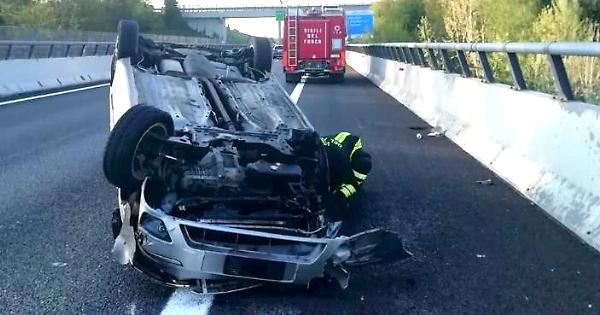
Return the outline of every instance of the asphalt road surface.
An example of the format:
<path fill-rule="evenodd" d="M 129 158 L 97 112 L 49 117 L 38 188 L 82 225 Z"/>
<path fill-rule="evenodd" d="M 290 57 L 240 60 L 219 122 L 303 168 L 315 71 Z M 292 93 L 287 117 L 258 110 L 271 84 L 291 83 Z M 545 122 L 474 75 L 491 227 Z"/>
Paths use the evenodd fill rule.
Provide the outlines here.
<path fill-rule="evenodd" d="M 216 297 L 205 304 L 205 297 L 193 295 L 189 299 L 210 309 L 210 314 L 600 314 L 600 257 L 460 149 L 445 138 L 415 138 L 416 132 L 427 133 L 427 125 L 385 93 L 354 72 L 349 72 L 344 84 L 329 84 L 325 80 L 309 79 L 297 103 L 322 134 L 348 130 L 361 136 L 365 146 L 374 156 L 374 168 L 344 225 L 347 233 L 373 227 L 383 227 L 400 232 L 416 258 L 399 263 L 363 267 L 352 271 L 350 287 L 341 291 L 332 283 L 319 283 L 306 292 L 269 288 Z M 173 290 L 157 286 L 131 268 L 117 265 L 110 255 L 112 241 L 109 223 L 112 209 L 116 206 L 115 189 L 104 180 L 101 168 L 102 151 L 108 132 L 108 87 L 95 89 L 8 105 L 0 107 L 0 300 L 0 314 L 22 313 L 157 314 L 173 301 Z M 478 185 L 475 181 L 493 178 L 495 185 Z M 276 63 L 276 79 L 283 81 L 280 69 Z M 282 83 L 290 94 L 296 85 Z"/>

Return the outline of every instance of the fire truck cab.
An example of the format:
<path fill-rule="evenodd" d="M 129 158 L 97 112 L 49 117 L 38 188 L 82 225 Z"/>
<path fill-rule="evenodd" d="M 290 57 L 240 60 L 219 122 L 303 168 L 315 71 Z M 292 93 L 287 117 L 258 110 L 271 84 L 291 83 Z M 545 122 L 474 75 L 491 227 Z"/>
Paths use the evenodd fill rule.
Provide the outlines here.
<path fill-rule="evenodd" d="M 344 12 L 342 8 L 325 6 L 305 10 L 287 7 L 284 22 L 284 32 L 282 61 L 285 74 L 286 82 L 299 82 L 302 75 L 319 76 L 328 76 L 332 81 L 339 82 L 343 81 L 345 70 L 345 41 L 346 33 Z"/>

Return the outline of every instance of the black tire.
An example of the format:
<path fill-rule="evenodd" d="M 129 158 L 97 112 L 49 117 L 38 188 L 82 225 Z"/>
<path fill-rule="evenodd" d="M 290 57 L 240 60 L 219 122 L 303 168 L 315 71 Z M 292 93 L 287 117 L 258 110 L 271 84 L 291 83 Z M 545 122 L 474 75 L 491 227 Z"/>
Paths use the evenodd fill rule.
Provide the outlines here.
<path fill-rule="evenodd" d="M 147 174 L 138 169 L 135 158 L 136 154 L 146 135 L 151 133 L 161 137 L 168 137 L 172 135 L 174 131 L 173 120 L 169 114 L 154 107 L 142 105 L 136 105 L 123 114 L 114 127 L 110 134 L 104 151 L 103 168 L 105 176 L 110 183 L 126 191 L 133 191 L 137 189 Z"/>
<path fill-rule="evenodd" d="M 334 83 L 342 83 L 344 80 L 344 73 L 333 73 L 329 75 L 329 77 L 330 81 Z"/>
<path fill-rule="evenodd" d="M 137 22 L 128 20 L 121 20 L 118 25 L 117 37 L 115 47 L 115 49 L 111 63 L 111 72 L 110 83 L 113 84 L 115 69 L 117 60 L 123 58 L 130 58 L 132 64 L 137 63 L 139 52 L 139 27 Z"/>
<path fill-rule="evenodd" d="M 268 38 L 260 37 L 253 37 L 251 45 L 254 51 L 253 62 L 253 67 L 258 70 L 264 72 L 270 72 L 271 70 L 273 57 L 271 44 Z"/>
<path fill-rule="evenodd" d="M 139 48 L 139 27 L 137 22 L 129 20 L 121 20 L 118 25 L 118 32 L 115 50 L 115 54 L 118 59 L 131 57 L 132 59 L 137 59 Z"/>
<path fill-rule="evenodd" d="M 296 83 L 300 82 L 301 76 L 300 74 L 292 73 L 285 73 L 285 81 L 288 83 Z"/>

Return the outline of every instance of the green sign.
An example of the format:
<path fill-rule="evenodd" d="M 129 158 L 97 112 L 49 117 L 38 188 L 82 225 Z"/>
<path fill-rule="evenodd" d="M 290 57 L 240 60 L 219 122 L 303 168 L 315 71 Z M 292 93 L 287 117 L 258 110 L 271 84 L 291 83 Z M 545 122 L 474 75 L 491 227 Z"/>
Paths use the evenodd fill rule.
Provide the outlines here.
<path fill-rule="evenodd" d="M 277 21 L 283 21 L 284 19 L 284 10 L 282 9 L 277 9 L 275 13 L 276 22 Z"/>

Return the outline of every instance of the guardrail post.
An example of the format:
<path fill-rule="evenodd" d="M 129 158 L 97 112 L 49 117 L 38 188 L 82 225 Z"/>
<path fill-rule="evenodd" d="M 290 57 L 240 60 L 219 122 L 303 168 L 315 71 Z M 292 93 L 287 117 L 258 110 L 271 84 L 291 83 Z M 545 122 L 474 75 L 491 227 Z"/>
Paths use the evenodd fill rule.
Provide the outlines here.
<path fill-rule="evenodd" d="M 444 65 L 445 71 L 447 73 L 452 73 L 454 72 L 451 64 L 448 52 L 446 49 L 440 49 L 440 52 L 442 56 L 442 60 Z"/>
<path fill-rule="evenodd" d="M 67 44 L 66 47 L 65 53 L 64 57 L 68 57 L 71 45 L 69 44 Z"/>
<path fill-rule="evenodd" d="M 34 49 L 34 44 L 32 44 L 29 46 L 28 59 L 31 59 L 33 55 Z"/>
<path fill-rule="evenodd" d="M 527 89 L 526 82 L 523 75 L 522 70 L 519 63 L 517 55 L 514 53 L 507 53 L 508 61 L 509 61 L 509 65 L 513 79 L 514 85 L 513 83 L 513 88 L 517 90 L 523 90 Z"/>
<path fill-rule="evenodd" d="M 407 63 L 407 59 L 405 55 L 402 47 L 396 47 L 397 52 L 399 56 L 399 60 L 403 62 L 403 63 Z"/>
<path fill-rule="evenodd" d="M 98 50 L 99 44 L 95 44 L 94 48 L 94 52 L 93 55 L 96 56 L 98 52 Z"/>
<path fill-rule="evenodd" d="M 10 44 L 8 44 L 7 49 L 5 56 L 4 60 L 5 58 L 5 60 L 9 59 L 12 49 L 12 45 Z"/>
<path fill-rule="evenodd" d="M 415 63 L 412 57 L 412 53 L 411 55 L 410 52 L 409 48 L 405 47 L 402 47 L 405 57 L 406 55 L 407 63 L 411 64 L 415 64 Z"/>
<path fill-rule="evenodd" d="M 457 50 L 457 54 L 463 77 L 471 77 L 471 73 L 464 51 L 460 50 Z"/>
<path fill-rule="evenodd" d="M 393 47 L 389 46 L 387 47 L 388 53 L 389 55 L 391 60 L 397 60 L 397 56 L 395 54 Z"/>
<path fill-rule="evenodd" d="M 106 48 L 105 55 L 108 55 L 109 54 L 111 45 L 109 43 Z"/>
<path fill-rule="evenodd" d="M 420 48 L 416 48 L 418 56 L 419 56 L 420 62 L 422 66 L 427 67 L 427 63 L 422 49 Z"/>
<path fill-rule="evenodd" d="M 573 91 L 563 61 L 562 56 L 558 55 L 548 55 L 548 59 L 550 63 L 550 67 L 553 75 L 556 88 L 560 98 L 566 101 L 570 101 L 575 99 Z"/>
<path fill-rule="evenodd" d="M 52 56 L 54 46 L 54 44 L 50 44 L 49 47 L 48 56 L 47 58 L 53 57 Z"/>
<path fill-rule="evenodd" d="M 489 83 L 493 83 L 494 81 L 493 70 L 489 62 L 486 52 L 480 51 L 479 50 L 478 54 L 481 65 L 483 69 L 484 75 L 484 81 Z"/>
<path fill-rule="evenodd" d="M 401 61 L 401 58 L 400 53 L 398 47 L 392 46 L 391 48 L 393 53 L 395 57 L 396 62 L 397 61 Z"/>
<path fill-rule="evenodd" d="M 80 56 L 84 56 L 86 45 L 87 44 L 83 44 L 82 47 Z"/>
<path fill-rule="evenodd" d="M 411 56 L 412 61 L 413 59 L 413 64 L 415 65 L 419 65 L 419 66 L 421 65 L 415 53 L 413 48 L 408 48 Z"/>
<path fill-rule="evenodd" d="M 437 58 L 435 54 L 435 53 L 434 49 L 428 49 L 430 59 L 430 63 L 432 67 L 433 70 L 439 70 L 439 66 Z"/>
<path fill-rule="evenodd" d="M 398 47 L 398 50 L 402 56 L 402 62 L 406 63 L 410 63 L 410 57 L 406 54 L 406 50 L 404 50 L 404 47 Z"/>

